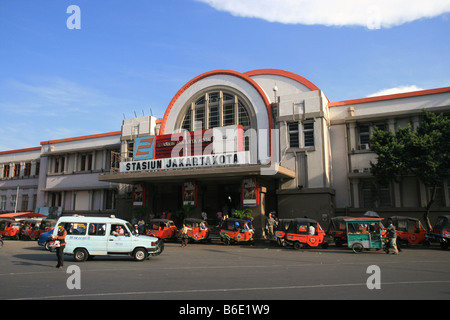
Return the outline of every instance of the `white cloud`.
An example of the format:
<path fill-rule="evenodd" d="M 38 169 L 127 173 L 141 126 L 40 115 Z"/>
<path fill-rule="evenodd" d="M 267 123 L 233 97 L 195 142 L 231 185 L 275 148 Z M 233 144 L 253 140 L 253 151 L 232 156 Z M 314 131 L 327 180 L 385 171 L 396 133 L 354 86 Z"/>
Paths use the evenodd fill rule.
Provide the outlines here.
<path fill-rule="evenodd" d="M 376 1 L 368 0 L 275 0 L 196 0 L 207 4 L 218 10 L 228 12 L 235 16 L 255 18 L 260 18 L 272 22 L 291 24 L 338 26 L 362 26 L 371 29 L 387 28 L 424 18 L 431 18 L 450 11 L 450 0 L 380 0 Z"/>
<path fill-rule="evenodd" d="M 401 93 L 417 91 L 424 90 L 423 88 L 418 87 L 415 85 L 411 85 L 409 86 L 403 86 L 392 88 L 384 89 L 369 95 L 367 97 L 381 96 L 386 95 L 397 94 Z"/>

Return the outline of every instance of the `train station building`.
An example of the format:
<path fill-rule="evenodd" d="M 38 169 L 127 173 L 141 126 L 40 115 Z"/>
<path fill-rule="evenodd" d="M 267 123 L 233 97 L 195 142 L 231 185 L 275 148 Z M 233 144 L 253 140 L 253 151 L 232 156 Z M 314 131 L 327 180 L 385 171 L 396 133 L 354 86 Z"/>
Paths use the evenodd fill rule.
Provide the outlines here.
<path fill-rule="evenodd" d="M 423 108 L 433 112 L 450 114 L 450 87 L 337 102 L 330 102 L 324 92 L 309 80 L 291 72 L 275 69 L 261 69 L 242 73 L 230 70 L 217 70 L 204 73 L 192 79 L 182 86 L 171 100 L 162 118 L 149 116 L 124 119 L 120 131 L 96 135 L 42 142 L 40 151 L 33 149 L 31 163 L 40 163 L 39 178 L 34 178 L 37 206 L 61 206 L 63 212 L 84 211 L 88 213 L 114 214 L 127 218 L 134 211 L 144 215 L 176 212 L 186 205 L 190 205 L 192 216 L 200 216 L 203 211 L 211 218 L 215 218 L 217 212 L 228 213 L 246 207 L 252 210 L 255 228 L 261 229 L 268 213 L 275 210 L 279 218 L 304 217 L 314 218 L 326 226 L 331 216 L 347 214 L 354 215 L 371 209 L 387 216 L 402 213 L 419 216 L 431 192 L 412 175 L 386 188 L 377 187 L 369 171 L 371 161 L 376 161 L 376 156 L 370 149 L 369 139 L 375 126 L 394 131 L 409 124 L 414 128 L 419 124 Z M 0 152 L 0 167 L 3 177 L 0 183 L 0 198 L 9 196 L 15 185 L 11 180 L 14 151 Z M 436 214 L 450 213 L 450 181 L 444 180 L 436 202 Z"/>

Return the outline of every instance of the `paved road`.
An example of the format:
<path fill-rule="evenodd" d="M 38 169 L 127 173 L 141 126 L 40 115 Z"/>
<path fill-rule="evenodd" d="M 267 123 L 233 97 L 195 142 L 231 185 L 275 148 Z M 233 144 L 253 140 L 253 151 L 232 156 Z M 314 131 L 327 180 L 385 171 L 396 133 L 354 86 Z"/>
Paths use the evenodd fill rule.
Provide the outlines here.
<path fill-rule="evenodd" d="M 373 251 L 355 254 L 346 248 L 310 249 L 295 250 L 281 248 L 261 242 L 255 246 L 225 246 L 218 244 L 191 244 L 184 249 L 175 243 L 167 243 L 163 254 L 143 262 L 136 262 L 128 257 L 97 257 L 91 261 L 76 263 L 67 255 L 64 270 L 55 269 L 56 255 L 45 251 L 34 242 L 16 241 L 10 240 L 0 251 L 0 299 L 80 299 L 85 300 L 106 299 L 187 300 L 219 300 L 223 301 L 238 300 L 256 301 L 271 300 L 338 299 L 450 299 L 450 250 L 445 251 L 437 247 L 426 249 L 421 247 L 404 249 L 399 256 Z M 67 273 L 69 266 L 78 266 L 80 278 L 74 278 L 77 273 Z M 380 288 L 369 289 L 367 283 L 369 278 L 369 284 L 376 285 L 376 279 L 381 279 Z M 379 266 L 379 272 L 368 271 L 368 266 Z M 68 284 L 72 287 L 79 283 L 80 288 L 68 289 Z"/>

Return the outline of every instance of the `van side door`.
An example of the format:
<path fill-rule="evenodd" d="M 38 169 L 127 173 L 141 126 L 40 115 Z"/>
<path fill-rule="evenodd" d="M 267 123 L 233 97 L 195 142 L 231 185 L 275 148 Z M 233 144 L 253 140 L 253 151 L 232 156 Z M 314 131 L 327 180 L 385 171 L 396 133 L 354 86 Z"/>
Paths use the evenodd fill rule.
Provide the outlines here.
<path fill-rule="evenodd" d="M 107 248 L 108 244 L 107 237 L 107 228 L 106 230 L 107 224 L 105 223 L 90 223 L 88 227 L 88 238 L 90 243 L 89 250 L 90 255 L 107 255 Z"/>
<path fill-rule="evenodd" d="M 110 234 L 108 236 L 108 253 L 128 253 L 132 251 L 132 244 L 133 238 L 132 236 L 124 224 L 117 223 L 119 224 L 111 224 Z"/>

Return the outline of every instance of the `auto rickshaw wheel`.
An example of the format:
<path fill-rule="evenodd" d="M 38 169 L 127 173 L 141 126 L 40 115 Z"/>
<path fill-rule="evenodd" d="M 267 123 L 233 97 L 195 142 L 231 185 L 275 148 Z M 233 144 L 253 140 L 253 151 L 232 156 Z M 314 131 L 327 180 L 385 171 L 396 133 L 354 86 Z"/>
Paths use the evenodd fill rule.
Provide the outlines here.
<path fill-rule="evenodd" d="M 303 246 L 303 244 L 301 242 L 297 241 L 293 244 L 295 245 L 293 246 L 295 250 L 301 249 Z"/>
<path fill-rule="evenodd" d="M 362 252 L 364 248 L 362 244 L 358 243 L 354 243 L 352 246 L 352 249 L 354 253 L 360 253 Z"/>
<path fill-rule="evenodd" d="M 231 242 L 229 238 L 223 238 L 223 241 L 224 245 L 230 245 Z"/>
<path fill-rule="evenodd" d="M 323 242 L 321 246 L 322 246 L 323 249 L 327 249 L 328 247 L 328 242 Z"/>

